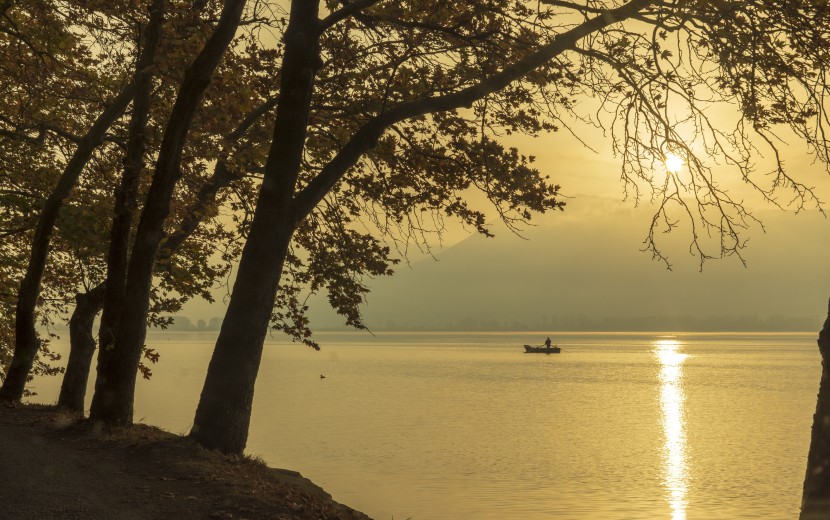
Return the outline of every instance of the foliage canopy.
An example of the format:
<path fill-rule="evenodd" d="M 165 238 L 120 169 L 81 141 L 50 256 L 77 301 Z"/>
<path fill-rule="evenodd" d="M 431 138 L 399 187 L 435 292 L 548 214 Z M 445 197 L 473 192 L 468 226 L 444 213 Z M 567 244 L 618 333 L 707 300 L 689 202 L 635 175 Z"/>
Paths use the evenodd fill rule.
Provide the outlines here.
<path fill-rule="evenodd" d="M 820 205 L 810 188 L 789 174 L 778 154 L 782 134 L 797 134 L 819 161 L 828 162 L 826 95 L 830 6 L 824 1 L 632 0 L 628 1 L 492 0 L 458 2 L 365 0 L 312 2 L 168 1 L 155 72 L 145 161 L 171 169 L 165 182 L 144 170 L 138 197 L 165 222 L 153 283 L 150 322 L 163 325 L 185 299 L 195 296 L 211 298 L 211 287 L 226 276 L 245 243 L 285 239 L 285 254 L 275 259 L 274 293 L 252 299 L 266 304 L 271 325 L 316 348 L 305 313 L 307 293 L 323 291 L 348 325 L 363 328 L 360 306 L 367 291 L 366 277 L 388 275 L 412 245 L 427 249 L 448 218 L 486 235 L 494 214 L 515 231 L 539 213 L 563 208 L 560 186 L 528 156 L 510 145 L 510 136 L 597 127 L 620 157 L 623 185 L 636 200 L 648 196 L 657 206 L 645 247 L 669 266 L 657 238 L 683 221 L 691 231 L 690 249 L 700 260 L 737 254 L 747 245 L 743 230 L 755 220 L 739 198 L 726 189 L 713 165 L 723 164 L 775 206 Z M 0 174 L 3 304 L 11 309 L 14 287 L 26 267 L 26 243 L 45 201 L 54 196 L 55 183 L 103 109 L 132 84 L 149 2 L 10 0 L 0 6 Z M 128 137 L 128 118 L 124 112 L 107 131 L 66 198 L 43 283 L 40 308 L 46 319 L 71 303 L 67 295 L 96 286 L 104 277 L 105 236 Z M 196 74 L 220 27 L 236 31 L 229 48 L 210 59 L 220 60 L 205 91 L 192 98 L 193 122 L 175 131 L 187 136 L 180 148 L 167 152 L 164 137 L 176 118 L 171 116 Z M 778 160 L 772 172 L 757 171 L 756 155 L 764 148 Z M 264 239 L 256 221 L 285 224 L 284 235 Z M 668 153 L 684 158 L 685 171 L 666 174 L 663 163 Z M 724 122 L 718 107 L 732 107 L 736 120 Z M 153 202 L 155 184 L 169 183 Z M 281 218 L 257 216 L 272 211 Z"/>

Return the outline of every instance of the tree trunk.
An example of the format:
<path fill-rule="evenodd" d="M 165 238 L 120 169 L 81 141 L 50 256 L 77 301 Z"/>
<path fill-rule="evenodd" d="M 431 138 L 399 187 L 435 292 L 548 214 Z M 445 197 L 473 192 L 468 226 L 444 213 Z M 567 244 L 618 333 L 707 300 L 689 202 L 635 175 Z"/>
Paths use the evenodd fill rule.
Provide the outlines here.
<path fill-rule="evenodd" d="M 252 225 L 241 258 L 231 298 L 209 367 L 190 435 L 204 446 L 230 453 L 241 453 L 246 445 L 256 378 L 259 368 L 264 340 L 289 244 L 299 222 L 292 207 L 292 200 L 299 172 L 306 135 L 315 73 L 320 64 L 317 26 L 318 1 L 293 0 L 291 7 L 290 20 L 286 33 L 279 101 L 270 151 Z"/>
<path fill-rule="evenodd" d="M 246 445 L 254 392 L 265 337 L 292 230 L 283 226 L 268 227 L 254 224 L 244 250 L 233 292 L 209 366 L 190 436 L 206 447 L 229 453 L 242 453 Z"/>
<path fill-rule="evenodd" d="M 78 298 L 83 296 L 85 303 L 94 293 L 96 300 L 96 307 L 85 304 L 80 310 L 77 306 L 72 318 L 79 324 L 73 327 L 70 321 L 70 340 L 71 348 L 58 405 L 77 412 L 82 412 L 88 378 L 92 359 L 91 354 L 95 349 L 92 329 L 95 316 L 102 310 L 104 290 L 103 282 L 85 294 L 75 296 L 79 306 Z M 205 208 L 214 202 L 218 192 L 240 176 L 230 171 L 224 162 L 218 161 L 215 167 L 213 175 L 199 190 L 196 200 L 188 210 L 179 228 L 165 239 L 159 250 L 158 257 L 159 261 L 168 261 L 185 241 L 198 227 L 205 215 Z M 268 100 L 250 114 L 242 124 L 227 139 L 232 140 L 238 139 L 256 118 L 261 117 L 269 105 L 272 109 L 276 101 Z M 88 345 L 90 356 L 83 356 L 82 346 Z"/>
<path fill-rule="evenodd" d="M 82 412 L 90 367 L 95 346 L 92 329 L 95 316 L 101 311 L 103 306 L 104 284 L 102 283 L 84 294 L 76 295 L 78 304 L 70 322 L 70 340 L 71 348 L 59 398 L 58 405 L 77 412 Z M 201 188 L 194 203 L 188 210 L 178 230 L 167 237 L 160 247 L 158 255 L 159 260 L 168 261 L 185 241 L 198 227 L 205 215 L 205 208 L 214 202 L 218 192 L 240 176 L 228 170 L 227 166 L 221 161 L 216 164 L 213 175 Z M 234 139 L 243 132 L 245 128 L 241 127 L 230 136 Z M 95 305 L 85 303 L 94 295 Z M 253 114 L 257 117 L 261 116 L 260 107 Z M 80 303 L 79 298 L 83 298 L 84 304 Z M 262 106 L 268 106 L 270 100 Z M 78 324 L 73 326 L 73 321 Z M 83 355 L 88 351 L 89 355 Z"/>
<path fill-rule="evenodd" d="M 35 327 L 35 313 L 53 229 L 63 203 L 70 193 L 82 171 L 95 149 L 102 141 L 107 131 L 116 120 L 122 116 L 134 95 L 135 85 L 131 83 L 113 101 L 96 120 L 90 129 L 79 142 L 75 152 L 67 164 L 54 189 L 47 200 L 39 217 L 32 244 L 31 255 L 24 278 L 20 285 L 16 310 L 15 339 L 15 350 L 9 370 L 0 390 L 0 398 L 15 401 L 20 401 L 40 344 Z"/>
<path fill-rule="evenodd" d="M 76 306 L 70 320 L 70 351 L 64 375 L 58 400 L 58 406 L 83 415 L 88 377 L 96 343 L 93 334 L 93 322 L 103 306 L 104 286 L 100 285 L 85 293 L 80 293 L 75 296 Z"/>
<path fill-rule="evenodd" d="M 164 235 L 163 226 L 169 210 L 174 188 L 180 176 L 179 166 L 182 152 L 192 120 L 215 69 L 232 40 L 240 21 L 245 0 L 226 0 L 219 22 L 201 52 L 187 70 L 164 133 L 152 181 L 137 229 L 133 252 L 130 259 L 121 312 L 118 317 L 113 348 L 100 350 L 95 391 L 89 417 L 113 425 L 127 425 L 132 423 L 134 393 L 137 370 L 146 333 L 146 322 L 155 258 Z"/>
<path fill-rule="evenodd" d="M 136 90 L 128 133 L 128 139 L 123 174 L 115 195 L 113 216 L 107 260 L 107 276 L 105 286 L 104 301 L 99 332 L 100 353 L 112 349 L 114 345 L 114 331 L 122 309 L 126 280 L 130 240 L 136 204 L 136 196 L 144 161 L 146 128 L 151 104 L 153 69 L 156 51 L 161 37 L 161 30 L 164 19 L 163 0 L 153 0 L 143 42 L 143 50 L 137 63 L 135 76 Z"/>
<path fill-rule="evenodd" d="M 828 307 L 828 316 L 819 334 L 818 345 L 822 360 L 822 371 L 812 429 L 811 442 L 808 456 L 807 469 L 804 484 L 800 520 L 822 520 L 830 518 L 830 307 Z"/>

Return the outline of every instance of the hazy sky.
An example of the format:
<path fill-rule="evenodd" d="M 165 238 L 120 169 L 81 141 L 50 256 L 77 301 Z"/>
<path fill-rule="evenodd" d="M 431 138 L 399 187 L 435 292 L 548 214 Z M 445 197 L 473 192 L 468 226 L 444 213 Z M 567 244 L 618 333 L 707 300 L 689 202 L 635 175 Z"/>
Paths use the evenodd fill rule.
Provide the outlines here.
<path fill-rule="evenodd" d="M 639 250 L 648 215 L 647 208 L 637 210 L 611 199 L 584 196 L 574 200 L 567 214 L 558 215 L 526 233 L 526 241 L 502 230 L 495 238 L 472 237 L 437 255 L 437 261 L 427 259 L 400 268 L 394 277 L 376 281 L 366 309 L 368 321 L 376 326 L 454 322 L 460 320 L 538 322 L 552 316 L 625 317 L 664 316 L 740 316 L 751 315 L 822 316 L 830 293 L 830 225 L 818 214 L 787 215 L 770 211 L 761 215 L 767 226 L 767 234 L 755 230 L 746 256 L 748 268 L 733 259 L 707 262 L 700 273 L 696 260 L 680 251 L 671 272 Z M 333 318 L 322 315 L 327 324 Z"/>
<path fill-rule="evenodd" d="M 759 315 L 816 316 L 818 329 L 830 294 L 830 223 L 815 210 L 797 215 L 777 210 L 732 180 L 726 181 L 733 196 L 744 200 L 764 222 L 766 233 L 759 226 L 745 231 L 751 242 L 746 252 L 747 268 L 734 258 L 706 262 L 702 273 L 686 249 L 691 235 L 681 229 L 670 235 L 664 245 L 674 265 L 672 272 L 640 250 L 654 209 L 646 199 L 637 208 L 631 200 L 623 201 L 618 159 L 612 156 L 610 142 L 597 132 L 582 136 L 597 152 L 587 149 L 565 131 L 555 135 L 515 140 L 523 153 L 537 156 L 537 166 L 563 187 L 569 201 L 565 212 L 543 216 L 519 238 L 500 226 L 495 226 L 496 238 L 488 239 L 451 226 L 446 235 L 443 250 L 437 251 L 434 259 L 414 256 L 410 265 L 399 265 L 393 277 L 372 281 L 373 292 L 364 308 L 368 324 L 373 327 L 438 324 L 468 320 L 535 322 L 553 316 L 732 316 Z M 830 180 L 821 165 L 812 164 L 804 148 L 796 143 L 781 145 L 791 174 L 816 189 L 823 200 L 830 200 Z M 329 327 L 342 323 L 320 298 L 312 300 L 312 326 Z M 181 313 L 189 317 L 207 319 L 225 314 L 223 305 L 192 302 Z M 766 171 L 770 165 L 759 157 L 759 171 Z M 721 180 L 734 173 L 720 167 Z"/>

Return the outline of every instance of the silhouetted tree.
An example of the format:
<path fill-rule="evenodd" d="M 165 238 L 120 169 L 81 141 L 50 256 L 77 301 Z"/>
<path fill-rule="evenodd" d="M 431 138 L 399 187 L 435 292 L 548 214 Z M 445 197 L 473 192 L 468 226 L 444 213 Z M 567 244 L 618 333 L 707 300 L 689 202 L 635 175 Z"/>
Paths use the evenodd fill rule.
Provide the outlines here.
<path fill-rule="evenodd" d="M 132 418 L 135 382 L 144 342 L 156 253 L 164 237 L 164 222 L 169 213 L 175 185 L 180 178 L 182 153 L 192 121 L 206 89 L 222 57 L 233 39 L 240 22 L 245 4 L 245 0 L 226 0 L 218 22 L 200 52 L 186 70 L 162 138 L 151 183 L 137 228 L 128 270 L 124 272 L 124 285 L 123 298 L 119 300 L 119 311 L 115 320 L 112 347 L 99 349 L 97 383 L 90 411 L 90 418 L 113 424 L 131 424 Z"/>
<path fill-rule="evenodd" d="M 816 411 L 813 418 L 812 432 L 804 487 L 800 520 L 818 520 L 830 517 L 830 306 L 828 306 L 828 314 L 817 341 L 822 361 L 822 370 L 817 399 Z"/>
<path fill-rule="evenodd" d="M 19 104 L 35 112 L 30 117 L 15 104 L 2 107 L 17 117 L 2 120 L 15 128 L 0 135 L 6 145 L 3 162 L 21 170 L 19 174 L 0 176 L 0 200 L 9 211 L 1 213 L 0 226 L 7 235 L 0 260 L 6 275 L 0 301 L 5 305 L 34 300 L 42 321 L 64 312 L 73 292 L 81 288 L 70 324 L 70 357 L 58 404 L 82 412 L 87 378 L 95 345 L 92 323 L 103 306 L 107 238 L 114 230 L 103 225 L 112 209 L 113 192 L 126 193 L 137 186 L 118 187 L 117 177 L 131 136 L 125 117 L 114 123 L 83 169 L 84 175 L 56 185 L 50 170 L 61 164 L 54 154 L 44 153 L 43 164 L 29 160 L 16 159 L 27 154 L 16 149 L 39 144 L 47 152 L 59 148 L 49 138 L 61 138 L 72 143 L 72 133 L 83 124 L 79 108 L 61 101 L 63 95 L 83 99 L 77 92 L 64 93 L 55 87 L 61 83 L 45 79 L 31 96 L 47 105 L 44 109 L 23 96 Z M 229 271 L 231 259 L 238 255 L 238 238 L 226 219 L 219 219 L 219 207 L 225 203 L 241 205 L 252 193 L 253 179 L 246 179 L 246 167 L 257 152 L 256 140 L 267 140 L 268 114 L 275 101 L 267 98 L 273 81 L 257 72 L 280 56 L 271 50 L 266 55 L 248 32 L 237 37 L 237 48 L 216 73 L 222 87 L 207 91 L 207 102 L 225 108 L 196 117 L 197 138 L 188 140 L 179 168 L 185 180 L 175 194 L 164 245 L 156 263 L 157 283 L 152 289 L 149 323 L 164 327 L 185 300 L 197 296 L 212 300 L 211 287 Z M 90 88 L 96 82 L 71 69 L 67 72 L 83 84 L 81 92 L 102 90 L 119 81 L 116 73 L 126 71 L 126 79 L 137 70 L 146 77 L 156 72 L 149 116 L 153 122 L 143 135 L 151 152 L 158 146 L 158 129 L 166 121 L 185 67 L 202 46 L 218 12 L 214 6 L 194 12 L 190 1 L 165 2 L 170 15 L 156 65 L 148 68 L 137 62 L 139 50 L 152 48 L 141 43 L 151 32 L 147 18 L 149 3 L 117 3 L 74 6 L 70 17 L 55 16 L 83 41 L 96 41 L 95 48 L 116 63 L 105 65 L 117 79 L 98 73 L 101 89 Z M 32 237 L 30 223 L 49 216 L 38 207 L 40 199 L 59 199 L 62 216 L 55 223 L 55 233 L 43 233 L 50 242 L 47 270 L 43 248 L 27 253 Z M 42 360 L 48 361 L 52 353 L 28 342 L 17 349 L 12 377 L 7 379 L 10 399 L 18 400 L 32 364 L 25 360 L 40 350 Z M 134 221 L 125 211 L 117 209 L 121 252 L 116 255 L 124 264 L 125 249 L 131 249 L 132 241 L 124 243 L 126 229 L 133 233 Z M 5 359 L 12 341 L 13 314 L 3 313 L 0 358 Z M 10 10 L 11 19 L 20 20 L 27 16 L 26 8 L 42 7 L 46 2 L 15 3 Z M 38 283 L 20 285 L 21 299 L 13 290 L 27 264 L 24 253 L 43 262 L 28 261 L 30 278 Z M 67 60 L 83 58 L 83 51 L 65 42 L 60 47 L 68 55 Z M 244 23 L 250 32 L 263 27 L 254 11 Z M 25 71 L 4 80 L 30 88 Z M 37 361 L 36 373 L 58 371 L 44 362 Z M 34 306 L 20 316 L 34 323 Z M 138 191 L 147 192 L 147 175 L 142 176 Z M 28 174 L 23 168 L 42 168 L 38 175 Z M 123 269 L 109 269 L 117 282 Z M 19 48 L 4 49 L 9 55 L 21 55 Z M 235 95 L 242 89 L 251 94 L 243 100 Z M 45 125 L 45 136 L 31 135 L 30 126 L 42 133 Z M 42 17 L 57 12 L 46 9 L 37 11 Z M 111 328 L 109 317 L 101 322 L 105 331 Z M 100 108 L 99 96 L 87 103 Z M 65 112 L 56 113 L 51 103 L 57 103 Z M 103 66 L 100 60 L 91 62 L 90 67 Z M 214 163 L 212 176 L 203 174 Z M 37 117 L 48 119 L 48 125 L 38 122 Z M 146 378 L 150 369 L 140 364 Z M 145 154 L 133 153 L 133 162 Z M 93 23 L 96 32 L 90 30 L 86 23 Z M 45 37 L 58 34 L 53 28 Z"/>
<path fill-rule="evenodd" d="M 229 452 L 243 451 L 263 342 L 274 302 L 292 308 L 298 260 L 292 252 L 292 241 L 314 252 L 318 244 L 308 242 L 306 229 L 324 225 L 342 226 L 342 241 L 355 236 L 350 224 L 365 208 L 399 224 L 420 208 L 438 208 L 486 232 L 483 213 L 470 209 L 456 191 L 480 187 L 508 223 L 530 219 L 530 212 L 556 208 L 558 189 L 497 144 L 498 132 L 550 130 L 563 123 L 563 113 L 609 129 L 623 161 L 623 178 L 629 188 L 650 187 L 659 207 L 646 243 L 655 256 L 669 264 L 654 240 L 656 231 L 677 226 L 672 206 L 686 216 L 693 233 L 691 250 L 702 259 L 740 253 L 745 244 L 740 234 L 753 217 L 715 181 L 706 156 L 695 155 L 693 145 L 703 143 L 706 154 L 723 158 L 749 183 L 773 203 L 775 188 L 793 188 L 799 207 L 815 199 L 811 191 L 788 176 L 779 160 L 770 186 L 763 186 L 752 176 L 757 137 L 775 150 L 773 127 L 784 124 L 804 138 L 823 161 L 828 155 L 822 130 L 826 114 L 823 103 L 828 7 L 820 2 L 606 2 L 543 1 L 546 7 L 494 1 L 464 4 L 432 2 L 391 3 L 367 0 L 325 3 L 329 13 L 319 20 L 316 2 L 293 1 L 285 34 L 280 95 L 271 150 L 230 302 L 209 368 L 191 435 L 206 446 Z M 354 106 L 337 125 L 316 123 L 331 98 L 316 99 L 330 82 L 343 82 L 338 95 L 348 97 Z M 731 131 L 721 130 L 706 113 L 721 101 L 736 107 L 740 124 Z M 652 174 L 669 153 L 683 155 L 689 171 L 658 179 Z M 327 256 L 325 266 L 347 266 L 346 273 L 367 271 L 367 265 L 348 266 L 348 256 Z M 598 99 L 598 117 L 578 112 L 580 95 Z M 335 283 L 333 301 L 361 292 Z M 717 253 L 707 252 L 705 237 L 715 233 Z M 361 242 L 347 242 L 337 252 L 360 250 Z M 360 326 L 359 315 L 347 315 L 347 322 Z M 327 150 L 319 151 L 320 140 L 332 143 Z M 308 273 L 298 279 L 314 282 Z"/>
<path fill-rule="evenodd" d="M 389 274 L 395 262 L 391 248 L 404 255 L 412 242 L 424 246 L 430 233 L 440 232 L 444 218 L 454 218 L 486 235 L 489 210 L 515 229 L 539 213 L 562 207 L 558 187 L 532 165 L 534 160 L 505 145 L 504 137 L 516 133 L 535 135 L 563 128 L 576 132 L 579 124 L 606 130 L 622 163 L 622 178 L 628 194 L 654 199 L 657 207 L 645 244 L 657 259 L 670 265 L 656 238 L 684 221 L 691 230 L 690 251 L 701 259 L 741 254 L 746 242 L 742 231 L 755 221 L 740 200 L 732 197 L 710 166 L 721 162 L 775 206 L 783 189 L 797 209 L 818 203 L 810 188 L 790 177 L 778 155 L 776 132 L 783 128 L 801 138 L 821 162 L 830 159 L 825 133 L 830 7 L 822 1 L 637 0 L 516 2 L 505 0 L 464 1 L 292 0 L 289 13 L 267 12 L 278 38 L 271 52 L 251 53 L 248 63 L 281 62 L 269 74 L 280 86 L 270 93 L 276 112 L 268 150 L 248 142 L 235 149 L 244 159 L 219 161 L 221 166 L 262 175 L 256 205 L 241 197 L 229 206 L 246 240 L 234 287 L 201 395 L 191 435 L 206 446 L 235 454 L 244 450 L 264 338 L 270 325 L 313 347 L 302 293 L 327 290 L 330 302 L 350 326 L 363 327 L 359 307 L 367 290 L 362 277 Z M 191 121 L 238 27 L 245 1 L 227 0 L 207 43 L 196 58 L 183 60 L 181 86 L 169 118 L 158 120 L 165 133 L 155 153 L 156 166 L 136 234 L 111 349 L 102 350 L 92 416 L 114 425 L 131 423 L 135 379 L 150 308 L 154 273 L 171 272 L 162 253 L 165 222 L 178 183 Z M 757 172 L 753 157 L 764 146 L 777 160 L 772 172 Z M 681 155 L 687 166 L 682 172 L 666 172 L 663 163 L 669 154 Z M 251 92 L 242 88 L 201 111 L 221 111 L 231 98 L 246 99 Z M 214 142 L 197 150 L 216 159 L 225 143 Z M 814 489 L 810 476 L 822 461 L 811 456 L 804 498 Z M 468 195 L 481 192 L 493 209 L 484 209 Z M 723 122 L 728 117 L 714 109 L 731 107 L 735 121 Z"/>
<path fill-rule="evenodd" d="M 83 34 L 92 35 L 90 12 L 82 6 L 67 6 L 63 11 L 55 1 L 35 0 L 30 2 L 5 2 L 0 23 L 0 58 L 3 62 L 3 102 L 0 112 L 3 172 L 0 176 L 0 205 L 9 210 L 3 214 L 4 258 L 8 263 L 10 279 L 15 279 L 22 259 L 15 251 L 15 240 L 28 241 L 28 260 L 16 296 L 14 320 L 14 355 L 8 366 L 0 393 L 0 397 L 17 400 L 21 397 L 41 343 L 36 330 L 35 310 L 41 295 L 41 286 L 53 231 L 60 211 L 73 186 L 95 151 L 106 140 L 108 131 L 124 112 L 132 99 L 136 87 L 129 81 L 119 81 L 117 62 L 119 53 L 117 49 L 102 52 L 94 47 L 108 44 L 106 37 L 84 39 Z M 49 174 L 55 169 L 61 171 L 54 187 L 46 188 L 54 178 Z M 99 83 L 99 89 L 88 89 L 88 83 Z M 40 197 L 45 191 L 47 195 L 40 206 Z"/>

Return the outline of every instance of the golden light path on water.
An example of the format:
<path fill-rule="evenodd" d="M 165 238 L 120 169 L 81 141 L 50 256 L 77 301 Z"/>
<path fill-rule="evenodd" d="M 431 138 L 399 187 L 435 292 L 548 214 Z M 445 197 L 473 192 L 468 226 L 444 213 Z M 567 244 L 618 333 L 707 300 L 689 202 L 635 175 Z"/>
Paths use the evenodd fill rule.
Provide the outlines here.
<path fill-rule="evenodd" d="M 685 396 L 683 390 L 683 363 L 688 355 L 678 352 L 680 344 L 673 340 L 661 340 L 654 343 L 654 351 L 660 363 L 660 401 L 664 439 L 663 455 L 665 476 L 664 483 L 669 495 L 669 502 L 672 512 L 672 520 L 686 520 L 687 492 L 687 444 L 685 422 Z"/>

